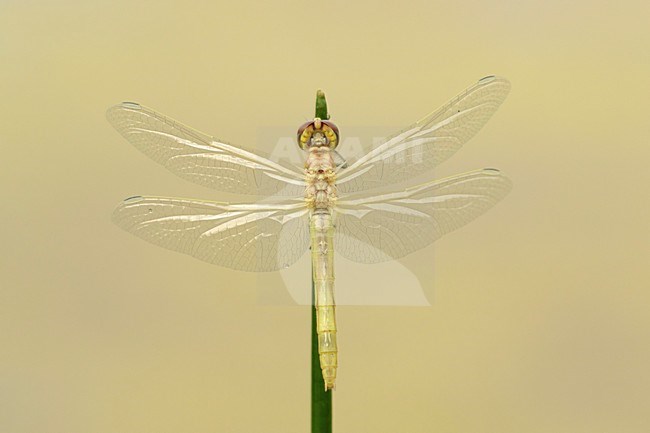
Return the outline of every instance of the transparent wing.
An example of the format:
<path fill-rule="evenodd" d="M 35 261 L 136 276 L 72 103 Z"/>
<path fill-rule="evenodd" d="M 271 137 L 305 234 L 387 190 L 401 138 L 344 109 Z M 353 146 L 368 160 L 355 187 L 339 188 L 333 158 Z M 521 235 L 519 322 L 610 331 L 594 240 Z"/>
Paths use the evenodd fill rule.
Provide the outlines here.
<path fill-rule="evenodd" d="M 396 183 L 419 175 L 449 158 L 479 131 L 494 113 L 505 99 L 510 89 L 510 84 L 505 78 L 490 76 L 480 80 L 437 110 L 404 130 L 390 137 L 381 145 L 340 171 L 337 178 L 337 185 L 340 192 L 354 192 Z"/>
<path fill-rule="evenodd" d="M 309 240 L 308 210 L 304 202 L 292 201 L 275 204 L 232 204 L 157 197 L 138 197 L 127 198 L 113 213 L 113 221 L 123 229 L 147 241 L 163 247 L 190 255 L 207 262 L 242 271 L 274 271 L 291 265 L 308 249 Z"/>
<path fill-rule="evenodd" d="M 304 173 L 297 168 L 271 161 L 260 153 L 242 149 L 217 140 L 139 104 L 126 102 L 109 108 L 107 112 L 107 118 L 117 131 L 143 153 L 181 177 L 199 184 L 226 192 L 261 195 L 303 196 L 305 187 Z"/>
<path fill-rule="evenodd" d="M 427 246 L 445 234 L 457 229 L 484 213 L 507 194 L 511 187 L 511 182 L 496 169 L 483 169 L 416 186 L 399 192 L 363 198 L 347 197 L 338 201 L 335 210 L 335 248 L 338 253 L 351 260 L 364 263 L 374 263 L 399 258 Z"/>

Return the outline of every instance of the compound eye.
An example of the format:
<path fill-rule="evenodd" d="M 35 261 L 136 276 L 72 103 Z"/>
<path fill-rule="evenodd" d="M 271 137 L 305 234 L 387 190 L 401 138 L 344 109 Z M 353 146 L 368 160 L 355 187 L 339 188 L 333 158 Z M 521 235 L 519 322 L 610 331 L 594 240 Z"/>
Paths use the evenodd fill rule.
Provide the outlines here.
<path fill-rule="evenodd" d="M 311 137 L 313 130 L 313 126 L 308 122 L 301 126 L 298 131 L 298 143 L 301 149 L 305 149 L 309 146 Z"/>

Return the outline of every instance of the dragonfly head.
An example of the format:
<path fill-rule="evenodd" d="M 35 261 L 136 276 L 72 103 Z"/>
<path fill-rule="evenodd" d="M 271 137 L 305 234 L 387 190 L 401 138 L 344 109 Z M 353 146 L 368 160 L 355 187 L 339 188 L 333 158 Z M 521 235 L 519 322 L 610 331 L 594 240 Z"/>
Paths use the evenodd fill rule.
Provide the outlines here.
<path fill-rule="evenodd" d="M 305 150 L 311 147 L 317 147 L 326 146 L 332 149 L 335 149 L 339 141 L 339 130 L 333 123 L 327 120 L 322 120 L 318 117 L 313 120 L 305 123 L 298 130 L 297 135 L 298 143 L 301 149 Z"/>

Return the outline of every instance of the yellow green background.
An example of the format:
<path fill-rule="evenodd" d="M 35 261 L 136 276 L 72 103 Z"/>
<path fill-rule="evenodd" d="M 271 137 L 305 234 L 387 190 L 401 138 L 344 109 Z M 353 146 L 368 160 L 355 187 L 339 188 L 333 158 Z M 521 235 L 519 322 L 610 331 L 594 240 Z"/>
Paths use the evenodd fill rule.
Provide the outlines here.
<path fill-rule="evenodd" d="M 146 194 L 241 200 L 182 181 L 147 159 L 114 132 L 103 116 L 107 107 L 122 100 L 136 100 L 230 142 L 256 148 L 261 126 L 298 125 L 311 116 L 315 89 L 325 88 L 334 118 L 344 133 L 346 125 L 408 125 L 486 74 L 500 74 L 512 80 L 512 94 L 483 131 L 435 174 L 442 176 L 487 166 L 499 167 L 515 181 L 513 193 L 484 217 L 403 261 L 435 295 L 432 307 L 344 307 L 339 309 L 341 363 L 334 403 L 336 432 L 559 433 L 646 433 L 650 427 L 650 266 L 649 206 L 650 8 L 645 1 L 442 2 L 428 1 L 378 2 L 6 1 L 0 2 L 0 202 L 0 433 L 306 432 L 309 424 L 309 307 L 260 305 L 256 298 L 260 283 L 275 291 L 282 284 L 277 275 L 258 276 L 220 268 L 147 244 L 119 230 L 109 221 L 113 207 L 127 195 Z M 359 281 L 376 273 L 371 267 L 359 267 Z"/>

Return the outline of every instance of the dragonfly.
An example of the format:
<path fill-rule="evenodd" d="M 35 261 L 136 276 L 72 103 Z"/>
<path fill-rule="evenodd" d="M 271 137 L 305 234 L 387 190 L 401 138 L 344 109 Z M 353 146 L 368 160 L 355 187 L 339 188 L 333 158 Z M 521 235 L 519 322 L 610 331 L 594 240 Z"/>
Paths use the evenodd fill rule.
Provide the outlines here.
<path fill-rule="evenodd" d="M 140 151 L 185 180 L 226 192 L 266 197 L 246 204 L 149 196 L 135 196 L 124 200 L 113 213 L 113 220 L 119 227 L 151 243 L 195 257 L 206 262 L 242 271 L 269 272 L 288 268 L 310 249 L 317 325 L 319 359 L 326 391 L 334 388 L 338 365 L 337 333 L 334 291 L 334 252 L 352 261 L 368 264 L 398 259 L 425 247 L 446 234 L 472 221 L 506 196 L 511 188 L 511 181 L 497 169 L 485 168 L 413 186 L 398 187 L 406 181 L 427 174 L 457 151 L 480 130 L 504 101 L 511 87 L 507 79 L 489 75 L 481 79 L 432 113 L 389 137 L 369 152 L 357 158 L 346 159 L 337 150 L 341 138 L 338 127 L 327 118 L 315 118 L 302 125 L 297 132 L 297 143 L 304 155 L 304 166 L 274 160 L 262 152 L 232 145 L 191 128 L 140 104 L 125 101 L 108 109 L 106 117 L 119 133 Z"/>

